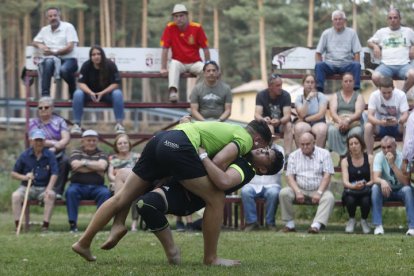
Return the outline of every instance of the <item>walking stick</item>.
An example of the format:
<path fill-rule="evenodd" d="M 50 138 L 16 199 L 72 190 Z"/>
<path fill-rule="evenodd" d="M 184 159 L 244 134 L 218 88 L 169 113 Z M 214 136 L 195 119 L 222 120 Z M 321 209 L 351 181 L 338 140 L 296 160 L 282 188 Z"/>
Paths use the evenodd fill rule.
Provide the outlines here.
<path fill-rule="evenodd" d="M 27 206 L 29 193 L 32 182 L 32 178 L 31 177 L 28 181 L 27 187 L 26 188 L 25 195 L 22 208 L 20 217 L 16 233 L 16 236 L 19 236 L 21 227 L 22 225 L 23 218 L 25 214 L 26 208 Z"/>

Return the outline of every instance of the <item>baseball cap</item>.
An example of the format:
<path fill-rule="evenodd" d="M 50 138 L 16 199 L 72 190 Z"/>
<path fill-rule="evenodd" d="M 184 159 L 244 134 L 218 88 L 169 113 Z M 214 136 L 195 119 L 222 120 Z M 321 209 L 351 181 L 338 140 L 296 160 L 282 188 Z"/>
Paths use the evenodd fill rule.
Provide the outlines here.
<path fill-rule="evenodd" d="M 172 14 L 172 15 L 176 13 L 182 13 L 180 12 L 188 13 L 187 8 L 186 9 L 185 5 L 181 4 L 176 4 L 173 9 Z"/>
<path fill-rule="evenodd" d="M 34 140 L 36 139 L 40 139 L 45 140 L 46 138 L 44 131 L 40 129 L 36 129 L 32 131 L 30 135 L 30 139 Z"/>
<path fill-rule="evenodd" d="M 84 137 L 93 136 L 98 137 L 98 134 L 95 130 L 89 129 L 87 130 L 82 133 L 82 137 Z"/>

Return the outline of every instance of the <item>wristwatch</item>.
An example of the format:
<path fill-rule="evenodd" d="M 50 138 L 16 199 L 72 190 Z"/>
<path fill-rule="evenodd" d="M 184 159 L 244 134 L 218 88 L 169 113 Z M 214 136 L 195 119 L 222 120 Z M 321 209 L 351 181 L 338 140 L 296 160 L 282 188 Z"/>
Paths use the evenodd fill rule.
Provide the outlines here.
<path fill-rule="evenodd" d="M 84 160 L 82 164 L 84 168 L 85 166 L 86 168 L 88 161 L 87 160 Z"/>
<path fill-rule="evenodd" d="M 208 153 L 206 152 L 199 154 L 199 157 L 202 162 L 205 158 L 209 157 L 208 156 Z"/>
<path fill-rule="evenodd" d="M 319 190 L 317 192 L 321 197 L 323 194 L 323 192 Z"/>

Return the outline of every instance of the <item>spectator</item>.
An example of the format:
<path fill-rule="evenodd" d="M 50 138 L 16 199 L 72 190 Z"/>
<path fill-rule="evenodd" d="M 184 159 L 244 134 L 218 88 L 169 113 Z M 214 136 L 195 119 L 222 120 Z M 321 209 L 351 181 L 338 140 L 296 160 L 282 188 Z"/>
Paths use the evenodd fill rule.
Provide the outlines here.
<path fill-rule="evenodd" d="M 401 26 L 401 15 L 398 9 L 393 8 L 389 10 L 387 17 L 388 19 L 388 27 L 379 29 L 368 41 L 368 45 L 373 51 L 374 56 L 376 59 L 380 59 L 381 63 L 375 70 L 372 76 L 372 80 L 378 88 L 380 85 L 381 78 L 385 76 L 390 77 L 397 77 L 405 81 L 402 91 L 406 92 L 414 85 L 414 68 L 410 61 L 410 50 L 414 45 L 414 31 L 408 27 Z"/>
<path fill-rule="evenodd" d="M 316 145 L 324 149 L 327 135 L 327 126 L 325 120 L 325 115 L 327 111 L 327 99 L 323 93 L 316 91 L 315 86 L 315 79 L 313 75 L 307 74 L 302 78 L 303 90 L 303 95 L 298 96 L 295 101 L 295 106 L 298 117 L 294 127 L 294 132 L 296 147 L 299 148 L 299 137 L 305 132 L 311 132 L 315 134 L 316 138 Z"/>
<path fill-rule="evenodd" d="M 370 230 L 367 220 L 370 209 L 371 187 L 373 184 L 372 168 L 373 164 L 373 155 L 368 155 L 365 151 L 365 144 L 360 136 L 355 134 L 348 137 L 347 140 L 348 153 L 346 157 L 342 159 L 341 164 L 342 179 L 344 187 L 344 190 L 342 196 L 342 203 L 346 206 L 349 216 L 349 220 L 344 231 L 347 233 L 353 233 L 355 226 L 355 219 L 356 207 L 360 205 L 361 215 L 361 226 L 364 234 L 368 234 Z"/>
<path fill-rule="evenodd" d="M 246 219 L 246 226 L 244 230 L 247 231 L 257 230 L 259 227 L 256 210 L 256 205 L 255 198 L 265 198 L 266 214 L 266 225 L 269 230 L 276 230 L 275 218 L 282 181 L 281 182 L 282 169 L 274 175 L 262 175 L 256 174 L 251 181 L 241 188 L 241 196 Z M 273 143 L 272 148 L 280 152 L 283 158 L 283 147 Z"/>
<path fill-rule="evenodd" d="M 80 71 L 79 88 L 75 92 L 72 106 L 74 119 L 74 125 L 71 130 L 71 134 L 81 134 L 82 130 L 80 126 L 85 103 L 93 101 L 94 102 L 105 102 L 109 104 L 112 104 L 116 121 L 115 132 L 118 134 L 126 132 L 122 124 L 124 117 L 124 104 L 122 92 L 119 88 L 121 80 L 116 64 L 107 58 L 103 49 L 99 46 L 92 46 L 89 52 L 89 57 L 90 59 L 83 64 Z"/>
<path fill-rule="evenodd" d="M 115 138 L 113 148 L 116 153 L 109 157 L 109 161 L 108 176 L 110 183 L 110 191 L 115 192 L 119 190 L 123 185 L 116 185 L 116 176 L 120 169 L 129 169 L 130 172 L 138 160 L 141 154 L 131 151 L 132 147 L 131 142 L 127 134 L 120 134 Z M 131 206 L 131 214 L 132 218 L 131 231 L 137 231 L 137 225 L 139 217 L 138 211 L 136 207 L 136 201 L 134 201 Z"/>
<path fill-rule="evenodd" d="M 231 116 L 232 96 L 230 87 L 219 79 L 220 73 L 218 64 L 214 61 L 207 61 L 203 68 L 204 76 L 204 80 L 195 86 L 190 96 L 191 102 L 191 113 L 193 118 L 200 121 L 211 120 L 225 121 Z"/>
<path fill-rule="evenodd" d="M 293 137 L 291 119 L 291 98 L 289 93 L 281 88 L 283 82 L 281 76 L 276 74 L 271 74 L 268 80 L 268 88 L 258 93 L 256 97 L 255 120 L 264 120 L 268 125 L 272 133 L 283 133 L 284 147 L 286 156 L 290 155 Z"/>
<path fill-rule="evenodd" d="M 70 134 L 65 120 L 61 117 L 53 113 L 54 107 L 54 103 L 51 97 L 46 96 L 39 99 L 38 104 L 38 117 L 30 119 L 29 126 L 29 133 L 37 129 L 41 129 L 44 133 L 46 138 L 44 146 L 54 153 L 58 163 L 59 169 L 58 178 L 54 187 L 54 190 L 56 194 L 56 199 L 61 199 L 64 192 L 65 186 L 67 181 L 70 168 L 69 165 L 69 160 L 65 152 L 66 148 L 70 141 Z"/>
<path fill-rule="evenodd" d="M 11 175 L 13 178 L 21 181 L 21 185 L 12 195 L 12 206 L 15 223 L 17 229 L 27 186 L 29 180 L 32 179 L 32 183 L 29 193 L 29 199 L 36 199 L 44 202 L 44 215 L 42 229 L 43 232 L 47 231 L 52 214 L 55 198 L 55 193 L 53 190 L 55 183 L 58 177 L 58 165 L 54 154 L 45 147 L 46 135 L 41 129 L 36 129 L 30 133 L 31 147 L 27 149 L 20 155 L 15 164 Z"/>
<path fill-rule="evenodd" d="M 202 48 L 204 52 L 204 59 L 209 62 L 210 58 L 210 54 L 208 46 L 208 40 L 201 25 L 201 24 L 189 21 L 187 8 L 181 4 L 175 4 L 172 14 L 174 21 L 168 23 L 164 30 L 160 43 L 162 48 L 161 65 L 161 74 L 166 76 L 168 72 L 169 90 L 169 100 L 172 102 L 178 102 L 178 91 L 180 74 L 184 72 L 189 72 L 197 75 L 201 75 L 204 64 L 201 59 L 198 49 Z M 172 51 L 172 58 L 167 71 L 168 50 L 170 47 Z"/>
<path fill-rule="evenodd" d="M 346 138 L 355 134 L 363 137 L 363 128 L 361 125 L 361 120 L 362 114 L 365 108 L 365 102 L 360 92 L 353 90 L 354 80 L 351 73 L 345 73 L 342 77 L 342 90 L 339 91 L 330 98 L 329 105 L 330 112 L 333 122 L 328 127 L 328 148 L 333 151 L 338 153 L 341 156 L 345 156 L 347 151 Z"/>
<path fill-rule="evenodd" d="M 406 135 L 404 139 L 403 152 L 403 159 L 407 161 L 407 162 L 411 162 L 414 161 L 414 135 L 412 135 L 414 132 L 414 112 L 411 112 L 408 118 L 406 125 L 406 133 L 408 133 L 411 135 Z"/>
<path fill-rule="evenodd" d="M 368 155 L 373 153 L 374 139 L 374 134 L 381 138 L 387 135 L 394 137 L 402 137 L 404 130 L 404 125 L 408 118 L 408 110 L 409 108 L 407 98 L 404 92 L 398 89 L 394 88 L 392 77 L 383 77 L 379 83 L 379 89 L 373 92 L 370 96 L 368 106 L 368 121 L 365 125 L 364 129 L 364 139 L 367 146 Z"/>
<path fill-rule="evenodd" d="M 315 59 L 316 63 L 315 67 L 315 71 L 317 82 L 316 86 L 318 91 L 324 92 L 324 84 L 326 76 L 337 74 L 342 74 L 346 72 L 351 72 L 355 81 L 354 86 L 354 90 L 360 90 L 360 76 L 361 72 L 360 57 L 361 45 L 357 34 L 353 29 L 346 27 L 346 16 L 344 12 L 340 10 L 336 10 L 332 14 L 333 27 L 325 30 L 322 34 L 316 49 Z M 323 62 L 322 55 L 325 54 Z"/>
<path fill-rule="evenodd" d="M 334 174 L 333 164 L 329 152 L 325 149 L 315 146 L 315 138 L 311 133 L 307 132 L 300 137 L 300 148 L 293 152 L 289 158 L 286 176 L 287 174 L 288 187 L 283 188 L 279 194 L 279 198 L 282 215 L 282 220 L 286 223 L 283 232 L 295 232 L 293 201 L 300 203 L 308 202 L 318 205 L 316 215 L 308 231 L 309 233 L 318 234 L 321 228 L 326 226 L 331 213 L 332 213 L 335 201 L 333 194 L 328 188 L 330 183 L 331 175 Z"/>
<path fill-rule="evenodd" d="M 41 87 L 41 96 L 50 96 L 50 84 L 52 76 L 59 80 L 61 76 L 67 83 L 69 88 L 69 93 L 71 100 L 76 87 L 76 83 L 74 74 L 78 69 L 76 49 L 77 43 L 79 42 L 76 30 L 73 25 L 67 22 L 61 21 L 60 16 L 60 10 L 55 7 L 51 7 L 46 10 L 46 15 L 49 25 L 43 27 L 40 31 L 34 38 L 33 43 L 34 47 L 39 48 L 44 57 L 39 65 L 39 72 Z"/>
<path fill-rule="evenodd" d="M 408 225 L 408 230 L 405 235 L 414 236 L 414 200 L 413 189 L 410 184 L 409 174 L 403 168 L 402 156 L 401 152 L 397 150 L 397 145 L 394 137 L 388 136 L 384 136 L 381 141 L 381 149 L 383 150 L 375 155 L 373 168 L 374 182 L 378 184 L 372 186 L 372 222 L 376 227 L 374 231 L 375 236 L 384 234 L 384 230 L 382 224 L 382 209 L 383 201 L 403 201 L 405 206 Z"/>
<path fill-rule="evenodd" d="M 80 200 L 95 200 L 97 204 L 97 208 L 110 197 L 110 191 L 104 184 L 105 177 L 104 176 L 108 166 L 108 156 L 97 147 L 98 141 L 98 133 L 93 130 L 87 130 L 82 134 L 81 147 L 73 150 L 70 157 L 70 162 L 72 169 L 71 183 L 66 192 L 67 211 L 71 232 L 77 232 L 78 230 L 77 226 L 78 210 Z"/>

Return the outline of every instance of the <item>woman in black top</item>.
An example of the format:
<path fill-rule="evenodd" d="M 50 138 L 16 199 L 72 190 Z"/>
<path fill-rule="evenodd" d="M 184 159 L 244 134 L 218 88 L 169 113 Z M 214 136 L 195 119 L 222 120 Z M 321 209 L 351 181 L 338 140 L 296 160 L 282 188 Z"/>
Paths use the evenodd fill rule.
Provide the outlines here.
<path fill-rule="evenodd" d="M 360 205 L 361 213 L 361 226 L 364 234 L 368 234 L 370 229 L 366 220 L 370 210 L 371 187 L 373 183 L 371 179 L 373 179 L 372 175 L 373 155 L 368 155 L 365 151 L 365 144 L 362 138 L 358 135 L 352 135 L 347 138 L 347 143 L 348 153 L 346 157 L 342 159 L 341 164 L 342 177 L 344 188 L 342 199 L 344 204 L 346 207 L 349 214 L 349 219 L 344 232 L 350 233 L 354 233 L 356 207 Z"/>

